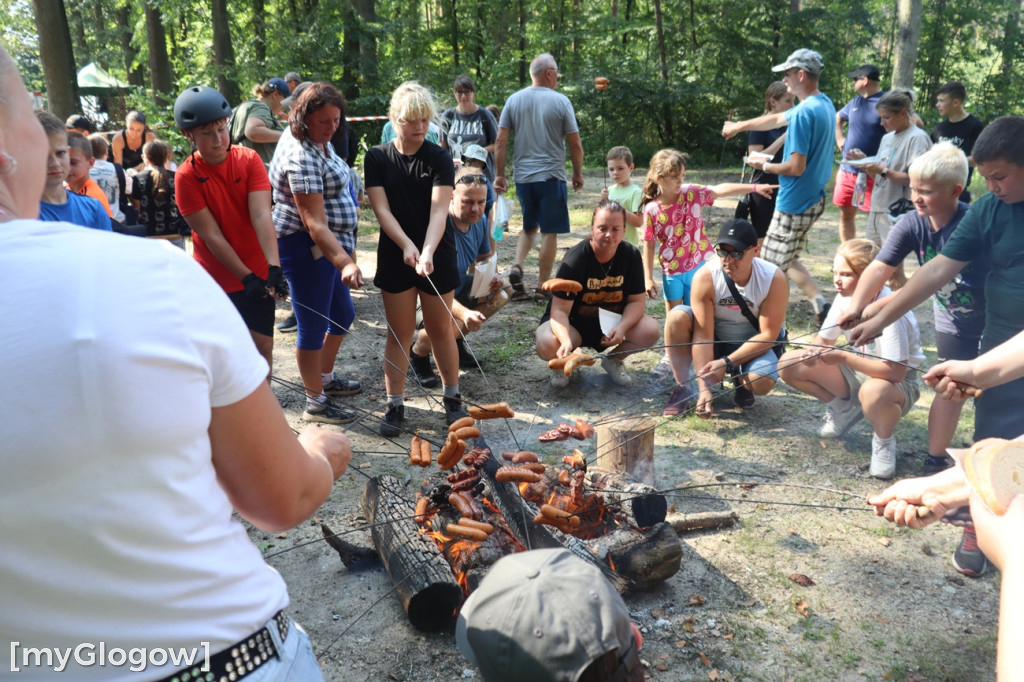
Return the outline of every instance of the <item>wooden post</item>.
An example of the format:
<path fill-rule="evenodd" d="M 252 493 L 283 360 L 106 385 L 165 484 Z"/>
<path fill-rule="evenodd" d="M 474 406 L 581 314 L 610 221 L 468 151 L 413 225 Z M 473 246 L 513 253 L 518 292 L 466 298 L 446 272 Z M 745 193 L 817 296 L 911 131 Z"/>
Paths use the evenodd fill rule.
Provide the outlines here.
<path fill-rule="evenodd" d="M 614 471 L 626 472 L 635 479 L 651 486 L 655 484 L 653 455 L 654 451 L 654 430 L 657 423 L 652 419 L 644 417 L 633 420 L 621 420 L 597 426 L 597 466 Z"/>

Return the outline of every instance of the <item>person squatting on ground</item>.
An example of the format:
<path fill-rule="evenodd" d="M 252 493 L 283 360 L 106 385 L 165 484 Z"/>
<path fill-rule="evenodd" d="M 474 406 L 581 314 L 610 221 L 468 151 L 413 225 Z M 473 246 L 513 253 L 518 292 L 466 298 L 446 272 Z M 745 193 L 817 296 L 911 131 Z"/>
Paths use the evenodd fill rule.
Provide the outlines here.
<path fill-rule="evenodd" d="M 37 214 L 42 221 L 57 222 L 66 222 L 81 226 L 104 231 L 112 231 L 112 225 L 109 217 L 101 203 L 90 197 L 69 192 L 65 187 L 65 182 L 70 172 L 70 164 L 68 134 L 64 125 L 60 120 L 48 112 L 41 110 L 35 112 L 35 117 L 42 127 L 46 137 L 48 153 L 46 167 L 42 176 L 45 180 Z"/>
<path fill-rule="evenodd" d="M 258 349 L 272 369 L 275 298 L 282 299 L 288 295 L 288 285 L 281 270 L 271 213 L 271 188 L 265 167 L 255 151 L 230 144 L 228 121 L 232 108 L 218 91 L 204 86 L 194 86 L 183 91 L 175 101 L 174 116 L 176 124 L 195 149 L 179 168 L 176 175 L 175 198 L 180 212 L 193 231 L 193 256 L 224 290 L 243 318 Z"/>
<path fill-rule="evenodd" d="M 665 336 L 676 384 L 663 410 L 665 416 L 683 415 L 694 402 L 694 393 L 690 373 L 691 359 L 697 369 L 698 386 L 697 411 L 701 417 L 714 417 L 712 387 L 730 377 L 735 385 L 734 402 L 739 407 L 748 408 L 754 405 L 754 395 L 766 395 L 776 383 L 778 358 L 774 349 L 777 341 L 782 337 L 788 297 L 788 287 L 785 276 L 778 267 L 758 257 L 757 235 L 752 225 L 744 219 L 732 219 L 723 226 L 714 247 L 717 256 L 695 274 L 690 305 L 680 303 L 670 311 L 666 321 Z"/>
<path fill-rule="evenodd" d="M 495 563 L 461 608 L 456 627 L 456 643 L 463 655 L 479 668 L 484 682 L 569 682 L 644 682 L 644 670 L 639 655 L 643 642 L 639 629 L 631 622 L 629 611 L 622 598 L 597 567 L 573 555 L 565 549 L 540 549 L 508 555 Z"/>
<path fill-rule="evenodd" d="M 334 367 L 339 350 L 356 315 L 349 289 L 363 286 L 363 275 L 354 260 L 358 214 L 351 194 L 352 170 L 336 153 L 330 141 L 337 128 L 343 124 L 346 108 L 344 97 L 331 85 L 317 81 L 302 91 L 289 114 L 289 128 L 281 136 L 270 165 L 270 176 L 274 200 L 273 219 L 282 269 L 288 281 L 298 328 L 296 343 L 296 360 L 306 394 L 305 420 L 338 424 L 354 421 L 355 413 L 330 404 L 326 397 L 353 395 L 363 390 L 360 381 L 335 377 Z"/>
<path fill-rule="evenodd" d="M 601 365 L 614 383 L 621 386 L 629 385 L 633 379 L 625 370 L 623 363 L 625 357 L 651 347 L 657 342 L 660 330 L 656 321 L 645 313 L 646 302 L 642 260 L 639 249 L 623 241 L 625 230 L 625 209 L 614 201 L 600 201 L 593 214 L 589 238 L 568 249 L 555 277 L 579 282 L 583 289 L 576 295 L 555 291 L 535 335 L 535 349 L 540 359 L 566 358 L 583 345 L 606 354 Z M 614 323 L 606 334 L 601 331 L 600 310 L 613 315 Z M 551 385 L 557 388 L 566 386 L 570 378 L 558 371 L 552 376 Z"/>
<path fill-rule="evenodd" d="M 466 347 L 465 337 L 467 333 L 480 330 L 484 322 L 509 301 L 506 284 L 498 274 L 490 280 L 487 295 L 474 298 L 471 293 L 476 276 L 475 265 L 490 260 L 494 255 L 485 212 L 487 178 L 476 168 L 463 168 L 457 173 L 448 218 L 446 230 L 454 236 L 457 254 L 457 265 L 460 279 L 451 308 L 452 320 L 451 331 L 455 337 L 461 369 L 477 369 L 483 362 Z M 420 329 L 410 352 L 410 365 L 416 379 L 424 388 L 436 388 L 439 379 L 430 366 L 431 341 L 426 329 Z"/>
<path fill-rule="evenodd" d="M 848 335 L 852 342 L 873 338 L 895 318 L 918 305 L 950 282 L 975 259 L 987 256 L 991 261 L 991 267 L 985 281 L 985 318 L 980 351 L 986 352 L 1024 330 L 1024 261 L 1024 181 L 1024 117 L 1001 117 L 987 126 L 976 142 L 973 155 L 978 171 L 985 179 L 989 193 L 976 201 L 942 251 L 919 269 L 888 305 L 881 307 L 874 304 L 865 308 L 861 321 Z M 986 391 L 975 401 L 974 441 L 990 437 L 1015 438 L 1020 432 L 1020 396 L 1024 394 L 1024 379 L 1017 379 Z M 970 577 L 982 576 L 988 565 L 978 548 L 973 528 L 968 526 L 954 555 L 954 564 L 960 572 Z"/>
<path fill-rule="evenodd" d="M 631 150 L 624 146 L 617 146 L 610 149 L 606 156 L 606 161 L 608 176 L 614 184 L 610 187 L 605 187 L 601 193 L 601 199 L 607 199 L 618 203 L 623 206 L 626 211 L 626 224 L 625 241 L 640 248 L 638 229 L 643 225 L 643 218 L 641 212 L 643 200 L 643 192 L 641 187 L 632 182 L 631 174 L 634 170 L 634 162 Z"/>
<path fill-rule="evenodd" d="M 843 157 L 835 182 L 833 202 L 840 210 L 839 234 L 841 242 L 856 237 L 855 223 L 858 210 L 866 212 L 870 210 L 874 179 L 855 166 L 845 163 L 849 159 L 862 159 L 876 154 L 886 129 L 882 126 L 877 108 L 878 101 L 885 93 L 880 86 L 880 73 L 876 65 L 866 64 L 845 75 L 853 80 L 853 88 L 856 94 L 836 115 L 836 143 Z M 842 124 L 847 122 L 847 133 L 843 135 Z"/>
<path fill-rule="evenodd" d="M 310 427 L 296 440 L 265 380 L 268 368 L 223 292 L 198 265 L 180 251 L 147 241 L 35 220 L 45 181 L 47 142 L 10 56 L 0 47 L 0 273 L 0 306 L 18 316 L 22 337 L 7 344 L 0 407 L 5 416 L 0 495 L 3 523 L 19 532 L 6 534 L 0 561 L 0 636 L 25 648 L 0 650 L 0 667 L 31 678 L 114 682 L 204 675 L 150 655 L 143 673 L 131 662 L 82 665 L 82 658 L 70 657 L 61 675 L 24 652 L 70 649 L 89 642 L 124 651 L 201 651 L 208 642 L 211 679 L 223 679 L 231 668 L 253 664 L 261 681 L 323 680 L 307 636 L 284 612 L 290 599 L 283 578 L 265 562 L 232 512 L 273 534 L 296 526 L 318 509 L 351 459 L 347 436 Z M 266 657 L 253 650 L 243 661 L 238 649 L 256 640 Z M 60 415 L 61 428 L 53 429 L 54 414 Z M 74 389 L 52 391 L 58 383 Z"/>
<path fill-rule="evenodd" d="M 821 55 L 809 49 L 800 49 L 791 54 L 785 63 L 773 67 L 773 72 L 784 72 L 783 81 L 800 102 L 796 107 L 780 113 L 773 113 L 745 121 L 723 123 L 722 135 L 727 138 L 750 130 L 768 130 L 788 125 L 782 163 L 765 162 L 754 157 L 748 161 L 755 169 L 778 175 L 780 185 L 774 216 L 761 250 L 763 259 L 779 266 L 802 290 L 811 302 L 819 325 L 828 311 L 828 305 L 807 269 L 799 259 L 811 227 L 824 212 L 825 204 L 824 187 L 831 177 L 835 139 L 835 108 L 831 100 L 818 87 L 820 73 L 824 67 Z"/>
<path fill-rule="evenodd" d="M 776 208 L 777 193 L 773 192 L 768 198 L 757 193 L 750 193 L 746 198 L 748 214 L 737 213 L 736 217 L 749 219 L 758 236 L 760 246 L 768 231 Z M 752 130 L 747 135 L 747 151 L 748 155 L 758 152 L 771 154 L 770 162 L 780 164 L 783 159 L 784 136 L 788 126 L 782 126 L 769 130 Z M 765 96 L 764 115 L 784 113 L 795 105 L 795 96 L 782 81 L 775 81 L 766 89 Z M 752 170 L 751 182 L 760 185 L 764 184 L 778 186 L 779 180 L 777 175 L 762 170 Z"/>
<path fill-rule="evenodd" d="M 911 208 L 908 199 L 910 180 L 908 169 L 911 162 L 931 147 L 931 141 L 927 134 L 912 122 L 913 93 L 904 89 L 893 89 L 878 100 L 877 109 L 881 123 L 887 132 L 882 138 L 878 151 L 878 161 L 866 165 L 862 168 L 874 182 L 869 213 L 866 228 L 866 237 L 880 247 L 884 245 L 891 229 L 899 214 L 893 210 L 907 212 Z M 906 282 L 902 260 L 897 266 L 891 280 L 895 289 Z M 851 149 L 850 158 L 863 158 L 861 151 Z M 900 207 L 897 203 L 902 201 L 904 205 Z"/>
<path fill-rule="evenodd" d="M 885 244 L 876 258 L 863 272 L 849 305 L 837 321 L 844 329 L 857 320 L 905 258 L 912 253 L 916 254 L 919 265 L 923 265 L 941 251 L 967 213 L 970 206 L 959 200 L 967 174 L 968 164 L 963 152 L 949 142 L 936 145 L 913 161 L 909 169 L 912 197 L 916 210 L 903 215 L 893 228 Z M 940 362 L 948 360 L 970 360 L 977 356 L 985 315 L 984 281 L 990 267 L 989 258 L 982 256 L 972 262 L 952 280 L 935 293 L 933 304 L 937 356 Z M 953 464 L 945 452 L 954 437 L 962 406 L 962 401 L 949 401 L 938 395 L 932 402 L 928 420 L 928 456 L 922 469 L 922 475 L 930 475 Z"/>
<path fill-rule="evenodd" d="M 459 389 L 458 349 L 451 331 L 453 295 L 460 280 L 454 234 L 445 228 L 456 174 L 450 153 L 425 138 L 430 123 L 438 113 L 432 92 L 412 80 L 397 87 L 390 101 L 389 118 L 397 137 L 368 151 L 364 163 L 366 191 L 381 227 L 374 284 L 381 289 L 388 332 L 385 350 L 385 382 L 387 401 L 380 431 L 383 436 L 398 436 L 404 417 L 404 393 L 410 346 L 415 336 L 417 300 L 442 380 L 446 424 L 469 414 L 463 405 Z"/>
<path fill-rule="evenodd" d="M 514 263 L 508 275 L 514 289 L 512 300 L 525 300 L 529 298 L 523 286 L 523 265 L 533 245 L 538 229 L 542 235 L 538 264 L 540 286 L 550 277 L 556 259 L 558 235 L 570 232 L 565 167 L 566 146 L 568 146 L 572 169 L 572 185 L 575 192 L 583 188 L 583 149 L 573 106 L 567 97 L 555 91 L 559 76 L 558 66 L 551 54 L 543 53 L 534 58 L 530 65 L 531 85 L 509 96 L 501 113 L 495 149 L 495 190 L 499 195 L 507 192 L 506 166 L 507 150 L 510 134 L 516 133 L 513 160 L 516 191 L 523 213 L 523 229 L 519 236 Z M 544 292 L 537 290 L 537 299 L 547 298 Z"/>
<path fill-rule="evenodd" d="M 883 330 L 880 338 L 864 345 L 850 343 L 856 348 L 827 350 L 815 347 L 790 351 L 782 356 L 780 374 L 787 384 L 823 402 L 828 407 L 820 436 L 832 438 L 842 437 L 861 417 L 866 417 L 873 427 L 872 450 L 869 473 L 875 478 L 892 479 L 896 468 L 895 428 L 901 418 L 906 415 L 920 396 L 920 383 L 915 369 L 925 362 L 918 327 L 913 313 L 909 311 Z M 816 345 L 834 346 L 842 331 L 838 325 L 839 318 L 848 308 L 855 293 L 861 284 L 861 276 L 878 253 L 878 247 L 867 239 L 851 239 L 839 245 L 833 266 L 834 285 L 837 293 L 827 317 L 814 341 Z M 883 286 L 873 300 L 883 299 L 891 294 L 891 290 Z"/>

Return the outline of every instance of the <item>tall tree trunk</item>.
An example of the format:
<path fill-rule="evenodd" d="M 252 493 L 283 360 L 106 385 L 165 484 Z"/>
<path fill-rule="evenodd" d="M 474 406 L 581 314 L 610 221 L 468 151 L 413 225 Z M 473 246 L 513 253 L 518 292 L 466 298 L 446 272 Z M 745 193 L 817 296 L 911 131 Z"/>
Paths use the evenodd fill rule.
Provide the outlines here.
<path fill-rule="evenodd" d="M 213 42 L 214 62 L 217 68 L 217 88 L 230 104 L 240 102 L 239 91 L 234 72 L 235 60 L 227 10 L 227 0 L 211 0 L 211 15 L 213 27 Z"/>
<path fill-rule="evenodd" d="M 659 60 L 660 74 L 663 92 L 668 93 L 667 53 L 664 35 L 662 8 L 661 0 L 652 0 L 655 10 L 656 32 Z M 663 143 L 671 143 L 674 137 L 673 124 L 670 105 L 667 100 L 663 103 L 664 135 Z"/>
<path fill-rule="evenodd" d="M 82 66 L 92 61 L 91 52 L 85 28 L 86 21 L 82 14 L 81 8 L 79 2 L 73 2 L 69 11 L 69 26 L 73 39 L 73 49 Z M 96 29 L 103 28 L 100 24 Z"/>
<path fill-rule="evenodd" d="M 626 22 L 629 22 L 631 18 L 632 10 L 634 6 L 634 0 L 626 0 L 625 19 Z M 629 32 L 624 30 L 622 37 L 622 45 L 626 46 L 628 43 Z"/>
<path fill-rule="evenodd" d="M 897 0 L 897 17 L 898 25 L 892 85 L 895 87 L 912 88 L 921 28 L 922 0 Z"/>
<path fill-rule="evenodd" d="M 37 29 L 39 37 L 39 50 L 47 92 L 48 108 L 52 113 L 62 119 L 79 110 L 77 81 L 72 43 L 63 0 L 33 0 Z"/>
<path fill-rule="evenodd" d="M 360 20 L 358 28 L 359 51 L 360 55 L 359 68 L 363 85 L 368 91 L 372 92 L 378 90 L 379 80 L 377 49 L 377 42 L 375 34 L 366 28 L 377 22 L 375 0 L 349 0 Z"/>
<path fill-rule="evenodd" d="M 134 24 L 132 20 L 131 3 L 126 3 L 115 10 L 119 41 L 124 61 L 124 67 L 127 74 L 129 84 L 136 86 L 143 87 L 145 83 L 144 74 L 142 66 L 136 63 L 137 51 L 132 44 L 132 38 L 134 31 Z"/>
<path fill-rule="evenodd" d="M 342 81 L 344 94 L 347 100 L 352 100 L 359 97 L 360 89 L 358 81 L 360 71 L 359 67 L 360 57 L 360 31 L 359 22 L 351 2 L 345 2 L 341 7 L 341 13 L 344 30 L 342 41 Z"/>
<path fill-rule="evenodd" d="M 257 63 L 262 73 L 265 72 L 266 66 L 267 51 L 266 46 L 266 33 L 265 0 L 253 0 L 252 4 L 253 10 L 253 20 L 254 46 Z"/>
<path fill-rule="evenodd" d="M 173 78 L 167 48 L 166 39 L 161 10 L 152 2 L 148 0 L 145 4 L 145 15 L 147 38 L 149 49 L 149 63 L 153 90 L 155 99 L 161 104 L 167 104 L 167 99 L 161 95 L 172 94 Z"/>
<path fill-rule="evenodd" d="M 527 81 L 529 60 L 526 54 L 526 24 L 527 20 L 526 11 L 526 4 L 525 0 L 519 0 L 518 5 L 518 18 L 519 38 L 518 45 L 520 58 L 519 69 L 519 81 L 520 87 L 526 86 Z"/>
<path fill-rule="evenodd" d="M 453 57 L 454 70 L 459 72 L 459 54 L 460 50 L 459 39 L 459 25 L 457 11 L 457 0 L 450 0 L 448 8 L 450 14 L 449 19 Z"/>

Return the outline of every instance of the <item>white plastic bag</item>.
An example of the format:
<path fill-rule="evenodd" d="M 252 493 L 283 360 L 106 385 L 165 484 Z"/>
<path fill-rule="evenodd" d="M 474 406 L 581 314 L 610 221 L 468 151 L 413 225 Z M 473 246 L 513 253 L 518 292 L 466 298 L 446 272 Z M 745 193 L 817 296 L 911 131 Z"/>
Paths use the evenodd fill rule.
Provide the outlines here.
<path fill-rule="evenodd" d="M 493 223 L 491 227 L 491 236 L 496 241 L 500 241 L 508 224 L 510 210 L 508 200 L 502 195 L 498 195 L 495 201 Z"/>

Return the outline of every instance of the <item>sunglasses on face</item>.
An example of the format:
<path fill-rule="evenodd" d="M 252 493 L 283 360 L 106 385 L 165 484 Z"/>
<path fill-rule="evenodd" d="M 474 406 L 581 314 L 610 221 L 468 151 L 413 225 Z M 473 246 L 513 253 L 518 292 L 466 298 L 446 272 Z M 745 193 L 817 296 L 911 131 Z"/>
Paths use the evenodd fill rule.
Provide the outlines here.
<path fill-rule="evenodd" d="M 480 185 L 487 185 L 487 176 L 480 174 L 467 174 L 460 177 L 456 180 L 456 185 L 462 184 L 471 185 L 479 184 Z"/>
<path fill-rule="evenodd" d="M 740 251 L 734 250 L 728 250 L 720 246 L 715 246 L 715 252 L 720 258 L 725 259 L 731 258 L 737 261 L 742 259 L 749 248 Z"/>

